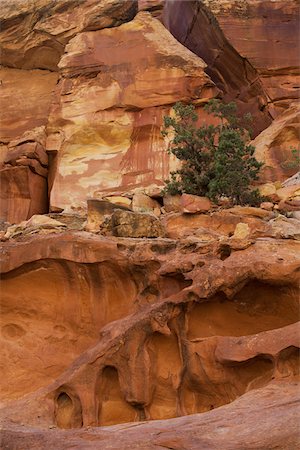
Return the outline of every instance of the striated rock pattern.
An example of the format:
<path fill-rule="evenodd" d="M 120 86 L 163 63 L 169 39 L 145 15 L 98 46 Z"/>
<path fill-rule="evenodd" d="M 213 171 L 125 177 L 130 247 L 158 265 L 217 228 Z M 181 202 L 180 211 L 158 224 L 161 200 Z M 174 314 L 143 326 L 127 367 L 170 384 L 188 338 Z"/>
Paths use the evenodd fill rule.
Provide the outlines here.
<path fill-rule="evenodd" d="M 299 3 L 294 0 L 285 1 L 281 0 L 251 0 L 239 1 L 217 0 L 187 1 L 167 0 L 164 12 L 164 21 L 168 28 L 177 39 L 201 57 L 208 65 L 207 72 L 224 92 L 224 99 L 238 99 L 242 102 L 251 102 L 254 115 L 258 117 L 255 108 L 255 96 L 258 96 L 259 108 L 263 108 L 267 99 L 269 113 L 274 118 L 290 105 L 294 101 L 299 98 L 299 79 L 300 75 L 299 64 L 300 41 L 299 28 Z M 207 34 L 202 30 L 210 30 Z"/>
<path fill-rule="evenodd" d="M 47 178 L 48 186 L 44 187 L 44 196 L 50 197 L 50 209 L 54 211 L 85 206 L 86 197 L 95 195 L 100 191 L 136 185 L 159 184 L 167 177 L 170 169 L 170 159 L 165 150 L 167 145 L 161 135 L 162 118 L 177 100 L 192 101 L 201 104 L 217 94 L 218 90 L 204 71 L 205 63 L 175 40 L 160 22 L 144 9 L 153 12 L 152 5 L 139 4 L 140 12 L 134 19 L 138 9 L 138 3 L 132 0 L 122 2 L 111 0 L 100 2 L 93 0 L 67 0 L 59 3 L 51 0 L 40 0 L 34 3 L 5 1 L 1 13 L 3 25 L 0 34 L 3 50 L 3 118 L 1 161 L 14 146 L 12 142 L 16 139 L 41 144 L 49 155 L 49 173 L 44 170 L 42 176 Z M 1 217 L 12 222 L 28 219 L 28 215 L 16 213 L 16 206 L 2 206 Z M 7 187 L 11 204 L 16 196 L 13 184 Z M 30 170 L 37 174 L 36 163 L 26 161 Z M 42 127 L 45 135 L 42 144 L 38 136 Z M 44 213 L 46 208 L 42 204 L 34 213 Z M 29 197 L 30 202 L 39 203 L 37 199 Z M 35 192 L 29 185 L 26 191 Z M 9 208 L 13 212 L 6 215 Z"/>
<path fill-rule="evenodd" d="M 299 65 L 300 43 L 299 18 L 299 3 L 294 0 L 248 0 L 244 1 L 236 0 L 232 1 L 224 0 L 203 0 L 216 17 L 221 28 L 228 41 L 238 52 L 242 57 L 247 59 L 257 70 L 261 81 L 268 96 L 269 110 L 274 118 L 288 107 L 290 103 L 299 98 L 300 88 L 300 72 Z"/>
<path fill-rule="evenodd" d="M 267 108 L 268 100 L 266 93 L 256 69 L 249 60 L 241 56 L 236 49 L 232 46 L 209 8 L 202 1 L 166 0 L 163 16 L 164 23 L 173 35 L 184 45 L 204 60 L 207 65 L 206 71 L 223 93 L 224 102 L 235 101 L 240 113 L 250 112 L 254 119 L 253 130 L 256 135 L 270 124 L 271 118 Z"/>
<path fill-rule="evenodd" d="M 204 71 L 205 64 L 198 58 L 178 43 L 157 20 L 151 17 L 149 13 L 139 13 L 134 20 L 117 28 L 78 34 L 68 45 L 59 65 L 62 75 L 57 92 L 57 103 L 53 109 L 49 120 L 47 150 L 57 152 L 57 171 L 51 193 L 51 205 L 66 208 L 70 203 L 83 205 L 87 195 L 92 196 L 98 190 L 141 183 L 146 184 L 166 178 L 169 172 L 168 158 L 161 132 L 162 118 L 171 108 L 167 106 L 179 100 L 193 100 L 203 101 L 212 97 L 217 90 Z"/>
<path fill-rule="evenodd" d="M 2 449 L 164 449 L 185 450 L 214 449 L 295 449 L 299 441 L 299 353 L 300 193 L 297 175 L 279 184 L 294 173 L 290 149 L 299 145 L 299 108 L 295 102 L 297 86 L 296 2 L 248 0 L 244 1 L 98 0 L 2 0 L 0 39 L 2 45 L 0 167 L 1 376 Z M 199 114 L 199 124 L 216 122 L 202 107 L 213 96 L 237 101 L 240 113 L 250 112 L 254 115 L 256 157 L 267 164 L 262 172 L 260 189 L 271 197 L 258 208 L 240 207 L 217 206 L 204 197 L 192 195 L 162 196 L 163 181 L 178 163 L 165 152 L 169 141 L 160 134 L 164 115 L 173 113 L 172 106 L 176 101 L 193 102 Z"/>

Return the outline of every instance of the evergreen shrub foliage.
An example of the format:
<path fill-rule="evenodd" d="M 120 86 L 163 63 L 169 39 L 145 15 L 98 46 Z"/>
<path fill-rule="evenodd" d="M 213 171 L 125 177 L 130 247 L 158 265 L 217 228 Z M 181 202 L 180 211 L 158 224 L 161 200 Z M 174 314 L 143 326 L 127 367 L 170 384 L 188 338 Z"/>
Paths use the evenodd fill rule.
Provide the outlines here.
<path fill-rule="evenodd" d="M 197 128 L 196 123 L 198 118 L 193 105 L 185 105 L 179 102 L 174 105 L 174 117 L 164 116 L 164 127 L 162 132 L 164 136 L 171 134 L 171 139 L 168 151 L 177 157 L 182 163 L 179 169 L 170 173 L 170 179 L 166 181 L 165 192 L 172 195 L 186 193 L 209 197 L 212 201 L 217 201 L 222 197 L 228 197 L 232 204 L 243 204 L 257 205 L 263 200 L 258 191 L 251 189 L 251 183 L 258 178 L 258 174 L 262 164 L 255 159 L 254 154 L 255 147 L 246 143 L 250 140 L 249 127 L 251 120 L 251 115 L 245 115 L 241 120 L 237 116 L 235 103 L 224 104 L 214 98 L 203 108 L 209 113 L 219 118 L 219 124 L 215 125 L 204 124 Z"/>

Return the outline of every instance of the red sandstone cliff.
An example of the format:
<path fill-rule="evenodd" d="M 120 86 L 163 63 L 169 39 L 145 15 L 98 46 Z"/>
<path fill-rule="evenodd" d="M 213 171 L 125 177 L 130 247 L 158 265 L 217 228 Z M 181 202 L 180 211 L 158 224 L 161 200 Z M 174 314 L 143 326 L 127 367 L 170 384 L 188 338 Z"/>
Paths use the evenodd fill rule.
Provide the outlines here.
<path fill-rule="evenodd" d="M 2 448 L 7 449 L 164 449 L 293 449 L 298 446 L 299 380 L 299 218 L 300 192 L 296 177 L 284 185 L 279 184 L 298 169 L 287 169 L 291 148 L 299 144 L 299 109 L 296 101 L 298 68 L 297 1 L 223 1 L 97 0 L 3 0 L 1 6 L 2 73 L 1 78 L 1 232 L 1 384 Z M 273 200 L 261 208 L 219 208 L 200 198 L 162 199 L 159 188 L 175 163 L 166 152 L 167 143 L 161 135 L 162 118 L 177 100 L 195 103 L 201 123 L 213 121 L 201 108 L 212 96 L 236 101 L 240 112 L 251 112 L 255 119 L 256 157 L 266 163 L 261 175 L 262 189 Z"/>

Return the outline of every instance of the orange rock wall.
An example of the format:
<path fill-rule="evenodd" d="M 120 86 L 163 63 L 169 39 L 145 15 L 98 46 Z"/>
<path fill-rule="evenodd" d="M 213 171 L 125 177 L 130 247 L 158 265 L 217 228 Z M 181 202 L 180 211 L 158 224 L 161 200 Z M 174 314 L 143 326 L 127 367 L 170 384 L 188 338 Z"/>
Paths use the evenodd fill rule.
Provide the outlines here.
<path fill-rule="evenodd" d="M 165 152 L 166 144 L 160 133 L 164 114 L 169 114 L 171 105 L 180 100 L 197 103 L 202 118 L 201 104 L 222 91 L 225 100 L 236 99 L 240 112 L 252 112 L 256 134 L 270 123 L 269 105 L 281 105 L 279 97 L 267 91 L 273 75 L 290 77 L 295 71 L 287 68 L 287 60 L 294 67 L 296 48 L 289 54 L 284 50 L 288 47 L 286 21 L 294 26 L 295 8 L 289 2 L 285 7 L 267 3 L 263 9 L 268 16 L 260 22 L 254 20 L 260 10 L 257 2 L 247 2 L 247 17 L 240 13 L 236 3 L 230 8 L 226 2 L 206 2 L 206 6 L 197 2 L 164 2 L 155 2 L 107 0 L 99 3 L 95 0 L 80 0 L 56 2 L 52 0 L 40 0 L 34 4 L 17 0 L 13 2 L 4 0 L 1 11 L 3 22 L 0 38 L 3 47 L 2 108 L 1 161 L 5 160 L 24 143 L 38 143 L 49 154 L 49 165 L 30 156 L 27 151 L 21 154 L 16 163 L 5 162 L 1 165 L 6 170 L 15 165 L 27 166 L 35 175 L 27 178 L 26 197 L 37 207 L 16 212 L 19 195 L 13 187 L 19 183 L 12 176 L 1 175 L 10 199 L 8 205 L 1 206 L 1 218 L 14 222 L 28 218 L 32 212 L 46 212 L 49 203 L 52 210 L 79 208 L 85 207 L 87 197 L 96 196 L 104 190 L 125 190 L 129 187 L 162 183 L 175 164 Z M 255 44 L 255 54 L 249 50 L 241 33 L 246 27 L 264 39 L 270 31 L 276 50 L 275 27 L 282 35 L 279 54 L 271 60 L 264 52 L 265 47 Z M 38 184 L 42 193 L 36 198 L 30 180 L 42 177 Z M 184 45 L 175 40 L 161 24 L 162 14 L 165 24 Z M 296 92 L 294 82 L 284 85 L 289 92 Z M 286 92 L 283 97 L 290 100 L 294 97 Z M 252 26 L 244 27 L 246 19 Z"/>
<path fill-rule="evenodd" d="M 12 419 L 33 425 L 66 428 L 106 425 L 150 419 L 166 419 L 210 410 L 231 402 L 249 390 L 265 386 L 273 380 L 294 380 L 297 375 L 298 313 L 299 252 L 297 243 L 288 240 L 281 246 L 278 241 L 262 240 L 242 251 L 237 251 L 222 261 L 211 243 L 195 249 L 187 239 L 173 241 L 161 239 L 156 241 L 100 239 L 89 234 L 67 233 L 63 235 L 30 238 L 19 243 L 5 242 L 5 256 L 2 261 L 2 344 L 4 366 L 14 380 L 2 395 L 3 400 L 19 399 L 14 405 L 14 413 L 7 411 Z M 278 249 L 274 257 L 274 245 Z"/>

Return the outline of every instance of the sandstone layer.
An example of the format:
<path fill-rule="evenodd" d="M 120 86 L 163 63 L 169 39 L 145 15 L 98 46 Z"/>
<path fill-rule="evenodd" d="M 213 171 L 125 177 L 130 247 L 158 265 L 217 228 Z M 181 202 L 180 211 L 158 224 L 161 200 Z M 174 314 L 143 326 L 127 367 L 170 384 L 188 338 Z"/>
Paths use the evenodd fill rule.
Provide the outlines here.
<path fill-rule="evenodd" d="M 268 97 L 269 109 L 273 117 L 275 117 L 289 107 L 290 103 L 299 99 L 300 70 L 299 65 L 300 43 L 299 18 L 299 2 L 292 0 L 276 0 L 276 2 L 269 0 L 249 0 L 242 2 L 238 0 L 233 1 L 223 0 L 204 0 L 217 19 L 220 26 L 229 43 L 236 49 L 241 56 L 246 59 L 256 68 Z"/>
<path fill-rule="evenodd" d="M 256 138 L 253 142 L 255 149 L 255 155 L 256 159 L 264 163 L 264 165 L 260 172 L 260 181 L 264 182 L 277 181 L 283 181 L 296 172 L 299 168 L 299 162 L 295 154 L 293 156 L 293 150 L 299 153 L 300 129 L 300 104 L 295 102 L 275 119 L 271 125 L 261 133 Z"/>
<path fill-rule="evenodd" d="M 235 101 L 241 114 L 246 112 L 251 113 L 254 119 L 253 128 L 255 135 L 267 127 L 271 122 L 271 117 L 268 111 L 268 100 L 263 86 L 256 69 L 247 58 L 241 56 L 235 48 L 231 45 L 210 9 L 205 6 L 204 2 L 179 0 L 168 0 L 165 5 L 164 12 L 164 23 L 173 35 L 185 46 L 204 60 L 207 65 L 206 71 L 222 92 L 224 102 Z"/>
<path fill-rule="evenodd" d="M 289 450 L 297 447 L 299 440 L 299 431 L 297 425 L 297 418 L 299 418 L 299 388 L 295 385 L 287 386 L 283 384 L 268 387 L 262 390 L 253 391 L 229 405 L 208 413 L 192 415 L 182 418 L 140 423 L 120 425 L 100 429 L 92 428 L 81 430 L 48 430 L 42 431 L 35 428 L 30 428 L 25 431 L 22 427 L 8 424 L 4 427 L 3 436 L 3 449 L 9 449 L 16 445 L 20 445 L 25 450 L 38 450 L 43 447 L 52 450 L 59 450 L 68 448 L 77 449 L 119 449 L 119 442 L 122 442 L 122 449 L 151 450 L 170 448 L 177 450 L 185 449 L 194 450 L 217 450 L 221 448 L 227 450 L 253 449 L 268 450 L 279 448 L 283 450 Z"/>
<path fill-rule="evenodd" d="M 282 1 L 251 0 L 241 1 L 237 0 L 231 1 L 225 0 L 183 1 L 167 0 L 164 12 L 164 21 L 174 36 L 181 42 L 205 60 L 208 65 L 207 72 L 223 91 L 225 99 L 237 99 L 241 102 L 250 101 L 254 106 L 257 95 L 261 110 L 266 106 L 273 118 L 279 114 L 293 102 L 299 98 L 299 42 L 299 5 L 295 0 Z M 203 34 L 203 29 L 210 29 L 209 35 Z"/>
<path fill-rule="evenodd" d="M 299 109 L 296 103 L 298 70 L 297 63 L 296 2 L 249 0 L 244 1 L 98 0 L 3 0 L 1 4 L 2 90 L 0 149 L 0 211 L 1 395 L 2 449 L 172 449 L 180 450 L 219 449 L 295 449 L 299 441 L 299 357 L 300 187 L 291 152 L 299 143 Z M 202 106 L 215 97 L 237 101 L 239 113 L 250 112 L 254 118 L 256 157 L 265 164 L 259 181 L 261 193 L 270 197 L 258 207 L 229 207 L 229 199 L 223 198 L 218 205 L 204 197 L 186 194 L 173 197 L 162 194 L 163 181 L 179 163 L 166 152 L 170 137 L 162 137 L 163 117 L 173 113 L 176 100 L 194 104 L 199 115 L 198 125 L 220 122 L 205 112 Z"/>
<path fill-rule="evenodd" d="M 231 402 L 250 390 L 265 386 L 275 379 L 293 380 L 297 375 L 298 321 L 299 243 L 291 238 L 282 240 L 266 238 L 237 244 L 235 236 L 228 241 L 218 237 L 208 240 L 193 236 L 180 239 L 151 239 L 107 238 L 83 232 L 53 234 L 12 239 L 3 244 L 2 273 L 2 307 L 3 365 L 15 382 L 5 387 L 4 400 L 16 399 L 3 412 L 14 421 L 34 426 L 57 426 L 63 428 L 108 425 L 124 422 L 169 418 L 211 410 Z"/>
<path fill-rule="evenodd" d="M 133 21 L 115 28 L 77 34 L 66 47 L 66 51 L 59 64 L 62 76 L 56 95 L 57 101 L 54 105 L 49 120 L 47 150 L 57 152 L 56 172 L 50 198 L 51 206 L 66 208 L 71 204 L 83 206 L 87 196 L 92 196 L 98 191 L 142 183 L 144 185 L 159 181 L 167 177 L 170 169 L 164 141 L 161 135 L 162 117 L 170 111 L 170 105 L 179 100 L 192 101 L 206 101 L 218 91 L 204 71 L 205 64 L 196 56 L 179 44 L 161 24 L 148 13 L 139 13 Z"/>

